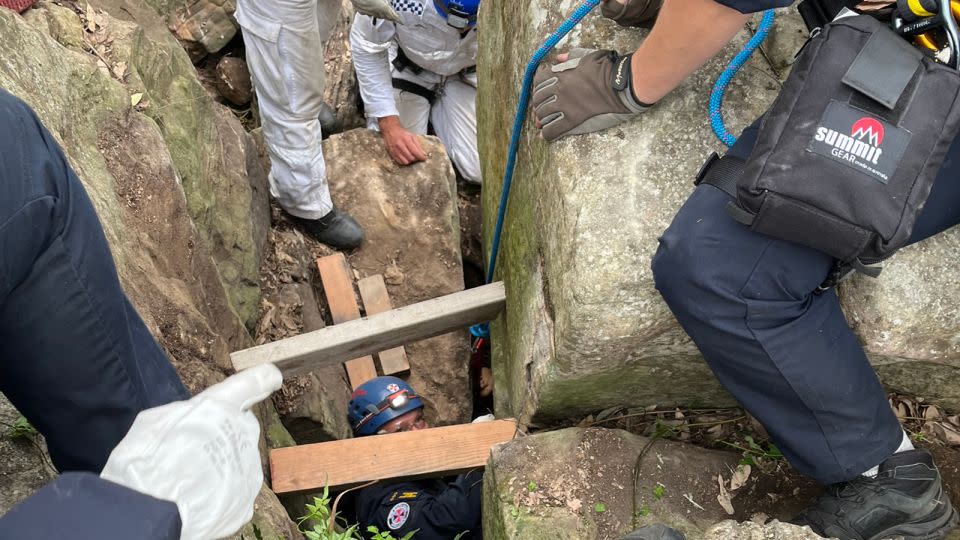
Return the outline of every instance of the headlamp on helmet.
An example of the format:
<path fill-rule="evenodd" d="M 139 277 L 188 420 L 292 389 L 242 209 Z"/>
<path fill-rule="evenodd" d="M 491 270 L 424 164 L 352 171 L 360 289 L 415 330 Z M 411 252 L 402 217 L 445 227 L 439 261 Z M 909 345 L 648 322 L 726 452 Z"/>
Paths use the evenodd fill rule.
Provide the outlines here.
<path fill-rule="evenodd" d="M 383 425 L 400 416 L 423 407 L 423 402 L 410 386 L 403 380 L 395 377 L 383 376 L 371 380 L 359 386 L 354 392 L 348 407 L 348 416 L 355 435 L 361 436 L 376 434 Z"/>
<path fill-rule="evenodd" d="M 447 21 L 448 25 L 462 31 L 472 28 L 476 25 L 477 15 L 479 7 L 479 0 L 434 0 L 434 4 L 439 14 Z"/>

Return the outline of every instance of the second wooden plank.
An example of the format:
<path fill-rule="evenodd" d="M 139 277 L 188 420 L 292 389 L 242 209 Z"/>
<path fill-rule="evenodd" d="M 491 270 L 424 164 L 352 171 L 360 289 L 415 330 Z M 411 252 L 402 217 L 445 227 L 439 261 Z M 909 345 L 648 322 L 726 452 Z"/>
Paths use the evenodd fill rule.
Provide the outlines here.
<path fill-rule="evenodd" d="M 382 275 L 377 274 L 360 280 L 358 286 L 367 316 L 390 311 L 392 307 Z M 410 371 L 410 367 L 404 346 L 400 346 L 379 352 L 378 354 L 382 371 L 386 376 Z"/>

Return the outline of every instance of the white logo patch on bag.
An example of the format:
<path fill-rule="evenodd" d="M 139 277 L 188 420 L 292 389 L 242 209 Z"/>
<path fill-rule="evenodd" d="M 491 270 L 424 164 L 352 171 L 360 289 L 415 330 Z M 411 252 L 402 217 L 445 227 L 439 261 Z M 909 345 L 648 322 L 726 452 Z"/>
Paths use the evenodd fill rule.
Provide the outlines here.
<path fill-rule="evenodd" d="M 405 524 L 410 514 L 410 505 L 404 501 L 393 506 L 389 512 L 387 522 L 388 527 L 392 530 L 397 530 Z"/>

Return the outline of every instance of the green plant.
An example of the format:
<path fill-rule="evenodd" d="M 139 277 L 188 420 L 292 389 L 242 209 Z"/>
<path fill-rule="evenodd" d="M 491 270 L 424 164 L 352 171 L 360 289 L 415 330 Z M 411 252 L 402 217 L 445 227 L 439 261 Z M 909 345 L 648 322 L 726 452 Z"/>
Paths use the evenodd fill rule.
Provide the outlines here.
<path fill-rule="evenodd" d="M 538 484 L 534 481 L 530 480 L 527 485 L 527 489 L 529 492 L 533 492 L 537 490 L 538 488 Z"/>
<path fill-rule="evenodd" d="M 605 503 L 601 502 L 597 502 L 594 506 L 594 509 L 596 513 L 604 513 L 606 510 Z"/>
<path fill-rule="evenodd" d="M 771 442 L 766 442 L 766 446 L 764 446 L 754 440 L 750 434 L 743 437 L 747 447 L 745 447 L 726 441 L 717 441 L 723 444 L 742 451 L 742 457 L 738 464 L 745 465 L 755 465 L 755 458 L 763 459 L 778 460 L 784 459 L 782 452 Z"/>
<path fill-rule="evenodd" d="M 357 531 L 358 525 L 351 525 L 341 532 L 336 530 L 337 517 L 336 513 L 331 514 L 330 505 L 329 488 L 325 487 L 321 497 L 313 497 L 313 504 L 306 504 L 307 514 L 299 518 L 297 522 L 298 527 L 308 540 L 362 540 Z M 304 523 L 314 522 L 312 530 L 304 530 Z"/>
<path fill-rule="evenodd" d="M 10 439 L 26 438 L 31 439 L 39 433 L 37 431 L 25 417 L 21 415 L 12 424 L 8 426 L 7 435 Z"/>
<path fill-rule="evenodd" d="M 380 532 L 378 528 L 374 526 L 369 526 L 366 531 L 374 535 L 369 540 L 410 540 L 414 535 L 417 531 L 412 531 L 408 533 L 399 539 L 395 539 L 390 532 Z"/>
<path fill-rule="evenodd" d="M 652 492 L 655 499 L 661 499 L 665 494 L 665 488 L 662 484 L 658 484 L 658 485 L 654 487 Z"/>

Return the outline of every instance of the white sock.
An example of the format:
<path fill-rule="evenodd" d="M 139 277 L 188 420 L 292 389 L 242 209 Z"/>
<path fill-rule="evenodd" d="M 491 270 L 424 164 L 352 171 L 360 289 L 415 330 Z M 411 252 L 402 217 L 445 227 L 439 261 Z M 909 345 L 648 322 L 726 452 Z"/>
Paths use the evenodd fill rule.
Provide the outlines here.
<path fill-rule="evenodd" d="M 900 446 L 895 450 L 894 454 L 903 452 L 916 449 L 915 448 L 907 433 L 904 430 L 902 440 Z M 868 470 L 861 475 L 872 478 L 876 476 L 879 472 L 879 465 L 877 465 Z"/>

